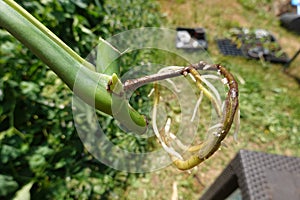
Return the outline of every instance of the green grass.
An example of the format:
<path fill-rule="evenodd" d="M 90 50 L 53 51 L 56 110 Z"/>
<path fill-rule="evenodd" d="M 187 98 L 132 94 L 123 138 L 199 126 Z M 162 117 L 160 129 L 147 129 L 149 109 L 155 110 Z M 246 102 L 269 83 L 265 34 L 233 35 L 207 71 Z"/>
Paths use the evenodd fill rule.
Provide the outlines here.
<path fill-rule="evenodd" d="M 241 125 L 238 143 L 233 141 L 232 134 L 225 139 L 228 148 L 223 148 L 208 160 L 189 172 L 181 172 L 171 166 L 159 171 L 142 175 L 132 186 L 128 187 L 124 197 L 126 199 L 161 199 L 171 199 L 173 192 L 177 193 L 179 199 L 196 199 L 205 191 L 240 149 L 245 149 L 290 156 L 300 156 L 300 89 L 299 84 L 294 77 L 300 77 L 300 56 L 295 60 L 285 73 L 282 65 L 261 62 L 238 57 L 221 56 L 214 41 L 215 37 L 222 37 L 229 28 L 237 26 L 252 28 L 264 28 L 273 33 L 285 51 L 291 56 L 299 47 L 300 36 L 289 32 L 279 26 L 279 21 L 272 10 L 272 1 L 223 1 L 219 0 L 209 1 L 166 1 L 160 0 L 161 10 L 166 16 L 166 27 L 174 28 L 178 26 L 191 27 L 205 27 L 208 35 L 210 59 L 215 63 L 220 63 L 228 68 L 236 77 L 239 83 L 240 95 Z M 177 191 L 173 187 L 176 181 Z"/>

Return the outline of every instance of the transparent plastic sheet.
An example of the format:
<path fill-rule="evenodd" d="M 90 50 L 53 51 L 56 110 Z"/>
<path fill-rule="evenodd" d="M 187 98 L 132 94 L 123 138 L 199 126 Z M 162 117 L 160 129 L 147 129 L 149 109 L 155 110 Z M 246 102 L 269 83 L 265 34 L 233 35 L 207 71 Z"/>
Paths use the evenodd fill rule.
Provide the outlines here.
<path fill-rule="evenodd" d="M 138 85 L 136 88 L 126 89 L 126 81 L 156 74 L 166 73 L 176 70 L 180 70 L 192 63 L 197 63 L 201 60 L 208 62 L 211 60 L 205 51 L 199 52 L 187 52 L 176 48 L 174 43 L 176 35 L 176 31 L 168 29 L 154 28 L 143 28 L 124 32 L 105 40 L 116 48 L 121 53 L 120 57 L 137 51 L 148 50 L 152 50 L 159 53 L 163 52 L 167 54 L 167 59 L 145 59 L 145 61 L 130 67 L 130 69 L 122 74 L 120 78 L 125 87 L 120 89 L 125 91 L 125 95 L 119 95 L 119 92 L 112 92 L 112 115 L 118 122 L 120 130 L 134 137 L 152 140 L 156 140 L 157 144 L 161 144 L 162 146 L 157 145 L 156 148 L 146 152 L 134 152 L 115 145 L 103 130 L 98 120 L 95 108 L 87 105 L 75 96 L 73 96 L 73 112 L 75 124 L 78 134 L 87 150 L 102 163 L 118 170 L 137 173 L 146 172 L 157 170 L 167 166 L 174 162 L 173 153 L 179 159 L 186 159 L 194 155 L 196 151 L 199 159 L 200 152 L 200 144 L 209 138 L 210 130 L 214 131 L 213 126 L 220 124 L 224 117 L 219 115 L 222 107 L 224 108 L 228 90 L 227 86 L 229 83 L 224 84 L 220 75 L 220 70 L 210 70 L 216 66 L 207 64 L 198 70 L 201 75 L 201 83 L 215 99 L 215 103 L 205 100 L 206 95 L 196 85 L 194 80 L 186 75 L 190 73 L 180 76 L 158 81 L 155 83 L 158 85 L 161 96 L 156 112 L 156 123 L 157 130 L 153 132 L 153 113 L 154 107 L 150 106 L 147 112 L 143 114 L 148 117 L 148 130 L 142 134 L 133 132 L 128 132 L 121 123 L 133 123 L 129 115 L 120 115 L 120 107 L 122 103 L 128 103 L 134 91 L 144 84 Z M 170 109 L 172 103 L 179 107 L 177 111 Z M 147 102 L 152 102 L 155 94 L 149 95 Z M 167 137 L 161 137 L 162 131 L 167 132 Z M 90 61 L 96 57 L 90 56 L 86 59 Z M 177 66 L 177 59 L 174 57 L 178 57 L 181 65 Z M 216 111 L 214 104 L 218 105 L 220 111 Z M 81 87 L 75 83 L 74 90 Z M 90 55 L 94 55 L 98 50 L 93 50 Z M 113 62 L 119 58 L 114 58 Z M 79 72 L 77 76 L 82 76 Z M 164 142 L 168 138 L 168 142 Z M 168 124 L 169 128 L 165 126 Z M 221 128 L 217 126 L 216 129 Z"/>

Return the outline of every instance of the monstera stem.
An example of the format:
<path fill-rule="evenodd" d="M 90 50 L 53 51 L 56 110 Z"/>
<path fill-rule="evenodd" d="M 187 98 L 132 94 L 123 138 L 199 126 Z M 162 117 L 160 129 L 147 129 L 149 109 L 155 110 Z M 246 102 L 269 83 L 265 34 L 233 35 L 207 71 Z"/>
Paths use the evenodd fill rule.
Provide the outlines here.
<path fill-rule="evenodd" d="M 49 30 L 20 6 L 12 0 L 0 0 L 0 27 L 2 27 L 8 31 L 28 48 L 57 74 L 68 86 L 73 92 L 86 102 L 94 106 L 99 110 L 105 113 L 112 115 L 112 95 L 107 89 L 107 85 L 111 80 L 113 74 L 106 75 L 106 74 L 97 73 L 94 66 L 83 59 L 65 44 Z M 131 118 L 129 121 L 133 121 L 137 127 L 127 127 L 128 129 L 143 130 L 147 126 L 145 118 L 136 111 L 129 105 L 127 105 L 129 114 Z M 114 75 L 115 79 L 118 76 Z"/>

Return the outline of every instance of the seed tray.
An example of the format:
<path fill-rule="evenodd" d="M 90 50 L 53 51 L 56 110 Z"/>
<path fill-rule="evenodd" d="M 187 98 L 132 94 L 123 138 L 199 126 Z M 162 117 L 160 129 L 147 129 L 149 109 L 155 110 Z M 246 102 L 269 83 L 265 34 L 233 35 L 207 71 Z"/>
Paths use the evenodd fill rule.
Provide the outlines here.
<path fill-rule="evenodd" d="M 219 49 L 222 54 L 225 55 L 239 56 L 243 56 L 244 55 L 242 50 L 241 49 L 237 47 L 237 45 L 233 43 L 230 39 L 217 39 L 216 41 Z"/>
<path fill-rule="evenodd" d="M 287 55 L 281 48 L 275 37 L 271 33 L 267 31 L 262 29 L 258 29 L 251 31 L 247 29 L 236 28 L 230 30 L 229 33 L 230 36 L 226 38 L 216 39 L 217 44 L 220 51 L 223 55 L 241 56 L 245 57 L 249 59 L 262 59 L 269 62 L 285 64 L 288 63 L 289 59 Z"/>

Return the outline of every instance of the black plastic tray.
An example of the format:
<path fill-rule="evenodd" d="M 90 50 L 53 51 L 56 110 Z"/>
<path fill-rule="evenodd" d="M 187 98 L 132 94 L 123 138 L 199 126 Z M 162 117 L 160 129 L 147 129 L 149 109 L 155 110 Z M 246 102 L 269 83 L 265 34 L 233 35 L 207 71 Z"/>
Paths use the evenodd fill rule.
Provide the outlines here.
<path fill-rule="evenodd" d="M 236 44 L 235 44 L 229 39 L 217 39 L 216 41 L 219 49 L 222 54 L 225 55 L 240 56 L 244 56 L 243 51 L 239 48 L 238 48 Z"/>
<path fill-rule="evenodd" d="M 220 51 L 223 55 L 242 56 L 251 59 L 258 59 L 262 58 L 266 61 L 277 63 L 285 64 L 289 62 L 289 58 L 285 52 L 282 52 L 281 48 L 276 39 L 272 34 L 267 31 L 260 29 L 260 31 L 264 31 L 266 39 L 269 44 L 276 45 L 278 49 L 283 53 L 277 56 L 276 53 L 264 47 L 264 41 L 259 38 L 256 38 L 255 34 L 251 33 L 246 33 L 242 31 L 243 29 L 236 28 L 235 31 L 241 31 L 236 36 L 235 42 L 231 39 L 227 38 L 216 39 L 217 44 Z M 240 42 L 240 44 L 237 43 Z"/>

